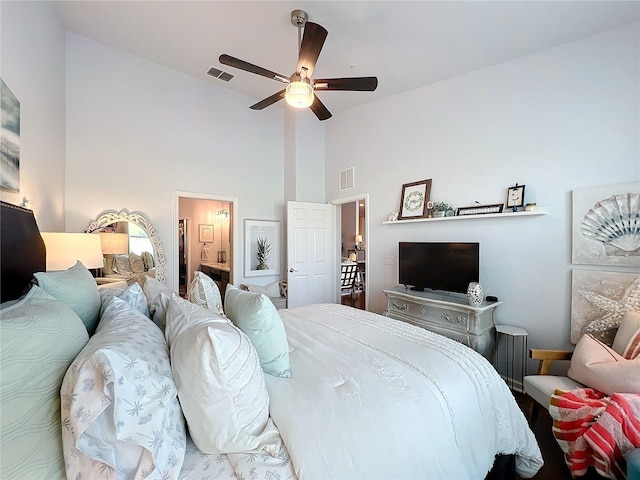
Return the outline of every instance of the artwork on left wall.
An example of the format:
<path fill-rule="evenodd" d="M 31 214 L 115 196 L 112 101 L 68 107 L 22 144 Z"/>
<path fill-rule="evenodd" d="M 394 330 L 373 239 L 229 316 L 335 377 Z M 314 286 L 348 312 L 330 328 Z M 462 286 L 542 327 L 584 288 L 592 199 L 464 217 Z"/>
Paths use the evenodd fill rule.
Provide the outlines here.
<path fill-rule="evenodd" d="M 15 96 L 2 79 L 0 79 L 0 101 L 1 105 L 0 114 L 0 150 L 1 154 L 0 177 L 0 190 L 16 193 L 20 191 L 19 161 L 20 159 L 20 104 Z"/>

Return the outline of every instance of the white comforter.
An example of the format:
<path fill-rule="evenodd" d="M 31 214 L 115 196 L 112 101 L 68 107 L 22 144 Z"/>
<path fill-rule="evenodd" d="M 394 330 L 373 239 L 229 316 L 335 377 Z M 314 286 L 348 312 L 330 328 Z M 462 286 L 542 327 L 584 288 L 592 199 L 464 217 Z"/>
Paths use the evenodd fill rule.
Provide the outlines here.
<path fill-rule="evenodd" d="M 484 358 L 469 348 L 441 336 L 408 324 L 340 305 L 321 304 L 280 311 L 289 338 L 292 379 L 282 379 L 267 375 L 271 415 L 283 438 L 298 479 L 381 479 L 402 478 L 483 479 L 492 466 L 496 453 L 517 453 L 517 472 L 523 477 L 532 477 L 542 465 L 541 453 L 522 413 L 504 382 Z"/>

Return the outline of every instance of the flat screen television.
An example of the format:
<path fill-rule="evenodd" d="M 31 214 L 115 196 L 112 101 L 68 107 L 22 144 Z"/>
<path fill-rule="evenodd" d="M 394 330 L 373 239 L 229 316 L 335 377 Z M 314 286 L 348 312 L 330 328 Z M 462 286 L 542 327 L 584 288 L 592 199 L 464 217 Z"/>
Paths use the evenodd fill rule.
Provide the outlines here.
<path fill-rule="evenodd" d="M 469 282 L 479 282 L 479 243 L 420 242 L 399 242 L 399 283 L 418 291 L 426 289 L 466 293 Z"/>

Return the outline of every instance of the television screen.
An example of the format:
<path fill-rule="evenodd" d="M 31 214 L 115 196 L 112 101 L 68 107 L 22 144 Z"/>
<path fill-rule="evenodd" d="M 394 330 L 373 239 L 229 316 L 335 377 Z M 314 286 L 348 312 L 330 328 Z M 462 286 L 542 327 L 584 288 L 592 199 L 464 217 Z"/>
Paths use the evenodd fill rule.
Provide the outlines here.
<path fill-rule="evenodd" d="M 420 291 L 427 289 L 466 293 L 469 282 L 479 282 L 479 243 L 416 242 L 399 242 L 399 283 Z"/>

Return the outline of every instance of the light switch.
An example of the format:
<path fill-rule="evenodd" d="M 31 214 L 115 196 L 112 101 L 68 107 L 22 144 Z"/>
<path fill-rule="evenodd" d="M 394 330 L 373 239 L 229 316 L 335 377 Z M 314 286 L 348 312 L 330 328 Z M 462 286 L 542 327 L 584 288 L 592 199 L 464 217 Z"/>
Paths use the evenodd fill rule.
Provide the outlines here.
<path fill-rule="evenodd" d="M 386 258 L 385 264 L 388 265 L 393 265 L 394 263 L 394 256 L 392 255 L 387 255 Z"/>

